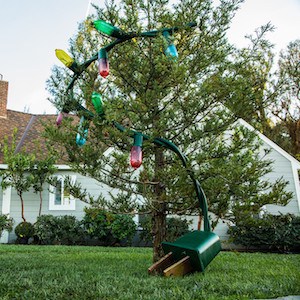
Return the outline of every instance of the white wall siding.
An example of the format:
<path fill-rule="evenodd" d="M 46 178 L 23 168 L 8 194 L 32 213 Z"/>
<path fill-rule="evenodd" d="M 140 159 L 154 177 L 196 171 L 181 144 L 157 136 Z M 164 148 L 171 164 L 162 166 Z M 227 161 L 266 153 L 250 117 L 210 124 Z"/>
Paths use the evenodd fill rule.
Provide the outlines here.
<path fill-rule="evenodd" d="M 0 184 L 0 208 L 2 208 L 2 206 L 3 192 Z M 0 183 L 2 180 L 0 176 L 0 178 Z M 2 214 L 2 211 L 1 212 Z"/>
<path fill-rule="evenodd" d="M 1 213 L 5 215 L 10 215 L 11 196 L 11 187 L 7 187 L 5 190 L 1 190 L 2 198 L 1 204 L 0 209 L 1 207 Z M 9 239 L 9 232 L 5 230 L 6 231 L 2 232 L 0 239 L 0 243 L 7 243 Z"/>
<path fill-rule="evenodd" d="M 286 187 L 287 192 L 293 192 L 293 196 L 289 203 L 285 206 L 273 205 L 266 205 L 265 207 L 268 212 L 275 215 L 281 214 L 292 213 L 290 214 L 300 215 L 299 202 L 298 198 L 300 189 L 299 185 L 299 181 L 297 177 L 295 183 L 295 178 L 298 174 L 294 169 L 292 162 L 265 142 L 264 141 L 261 150 L 261 157 L 265 153 L 263 149 L 269 149 L 272 151 L 265 158 L 273 161 L 272 167 L 273 171 L 265 175 L 263 179 L 273 183 L 277 180 L 282 177 L 285 181 L 289 181 Z M 226 221 L 220 219 L 217 225 L 213 231 L 219 236 L 221 241 L 225 241 L 228 240 L 228 236 L 227 232 L 230 224 Z M 196 230 L 197 228 L 199 216 L 185 216 L 184 218 L 192 221 L 191 229 Z M 203 223 L 202 225 L 202 231 L 203 229 Z"/>
<path fill-rule="evenodd" d="M 46 184 L 42 193 L 43 202 L 42 207 L 42 215 L 49 214 L 56 216 L 69 215 L 73 215 L 79 220 L 83 219 L 84 213 L 84 207 L 88 206 L 88 204 L 80 200 L 76 199 L 75 210 L 49 210 L 49 186 L 50 185 Z M 77 182 L 81 183 L 82 187 L 87 189 L 90 194 L 97 198 L 102 192 L 104 197 L 108 198 L 110 188 L 106 186 L 101 184 L 95 180 L 70 171 L 62 171 L 57 174 L 62 175 L 76 175 Z M 32 189 L 30 191 L 23 193 L 24 205 L 24 215 L 27 221 L 32 223 L 36 222 L 38 216 L 39 210 L 39 195 L 34 193 Z M 14 226 L 18 225 L 22 221 L 21 214 L 21 202 L 17 193 L 13 188 L 11 196 L 11 205 L 10 214 L 15 220 Z M 16 238 L 13 230 L 9 236 L 9 242 L 13 242 Z"/>
<path fill-rule="evenodd" d="M 109 187 L 103 184 L 102 184 L 94 179 L 78 174 L 76 174 L 77 178 L 76 178 L 78 182 L 80 182 L 82 185 L 87 191 L 89 193 L 96 198 L 101 194 L 106 198 L 110 198 L 109 191 L 113 190 Z"/>
<path fill-rule="evenodd" d="M 284 214 L 291 213 L 296 215 L 300 215 L 297 195 L 296 186 L 297 182 L 295 182 L 294 174 L 291 161 L 290 161 L 285 157 L 265 143 L 264 143 L 262 148 L 271 149 L 271 152 L 267 155 L 267 159 L 271 159 L 274 163 L 272 165 L 273 169 L 271 173 L 266 174 L 264 178 L 271 182 L 275 182 L 279 178 L 283 177 L 284 180 L 289 182 L 287 186 L 286 185 L 286 190 L 293 193 L 293 197 L 289 203 L 285 206 L 273 205 L 266 205 L 266 209 L 268 213 L 275 214 L 279 214 L 279 212 Z"/>

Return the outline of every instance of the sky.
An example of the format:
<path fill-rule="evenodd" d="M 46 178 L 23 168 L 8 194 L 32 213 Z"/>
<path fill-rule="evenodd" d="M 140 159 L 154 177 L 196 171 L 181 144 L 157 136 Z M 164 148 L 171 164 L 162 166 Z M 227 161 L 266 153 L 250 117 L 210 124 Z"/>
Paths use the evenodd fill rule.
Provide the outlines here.
<path fill-rule="evenodd" d="M 49 95 L 46 89 L 46 81 L 50 76 L 53 65 L 60 64 L 55 55 L 54 50 L 58 48 L 67 50 L 69 39 L 76 33 L 79 22 L 83 21 L 90 10 L 88 3 L 92 2 L 100 6 L 104 6 L 104 0 L 0 0 L 0 78 L 9 82 L 8 109 L 36 114 L 56 113 L 56 110 L 47 99 Z M 300 38 L 300 0 L 245 0 L 232 22 L 231 28 L 228 32 L 229 41 L 239 47 L 247 46 L 247 41 L 243 36 L 253 33 L 255 29 L 270 22 L 275 26 L 275 31 L 268 35 L 269 40 L 276 45 L 274 50 L 278 53 L 287 46 L 289 42 Z"/>

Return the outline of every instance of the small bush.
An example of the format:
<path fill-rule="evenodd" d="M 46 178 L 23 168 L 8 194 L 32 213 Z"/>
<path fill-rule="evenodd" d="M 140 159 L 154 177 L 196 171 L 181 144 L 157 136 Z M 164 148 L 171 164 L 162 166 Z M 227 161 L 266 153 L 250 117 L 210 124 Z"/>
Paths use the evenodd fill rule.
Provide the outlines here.
<path fill-rule="evenodd" d="M 104 239 L 109 233 L 109 230 L 110 224 L 113 218 L 111 214 L 103 210 L 95 208 L 85 208 L 85 214 L 82 222 L 87 233 L 91 238 L 97 238 L 100 240 Z"/>
<path fill-rule="evenodd" d="M 166 235 L 166 241 L 171 242 L 175 241 L 177 239 L 183 235 L 189 232 L 189 226 L 190 222 L 185 219 L 175 218 L 167 218 Z"/>
<path fill-rule="evenodd" d="M 105 210 L 97 208 L 85 208 L 85 215 L 82 222 L 85 229 L 90 238 L 95 238 L 99 241 L 104 245 L 112 245 L 120 242 L 124 240 L 131 241 L 132 238 L 136 231 L 136 226 L 131 216 L 118 214 L 114 214 Z"/>
<path fill-rule="evenodd" d="M 189 232 L 189 226 L 190 222 L 185 219 L 177 218 L 171 217 L 173 218 L 167 218 L 166 231 L 166 241 L 168 242 L 172 242 L 176 240 L 176 239 Z M 146 216 L 140 224 L 140 225 L 143 229 L 140 235 L 140 237 L 144 242 L 152 241 L 153 239 L 151 220 L 151 216 Z"/>
<path fill-rule="evenodd" d="M 0 236 L 1 238 L 2 233 L 4 230 L 8 230 L 9 232 L 12 231 L 13 225 L 13 219 L 8 217 L 8 215 L 4 215 L 0 214 Z"/>
<path fill-rule="evenodd" d="M 232 241 L 236 244 L 240 244 L 250 248 L 250 247 L 263 248 L 271 250 L 276 250 L 281 252 L 294 251 L 300 252 L 300 217 L 291 214 L 281 215 L 274 215 L 267 214 L 261 219 L 255 218 L 246 218 L 240 221 L 234 226 L 230 228 L 228 232 Z"/>
<path fill-rule="evenodd" d="M 35 234 L 40 244 L 50 245 L 51 244 L 68 245 L 81 244 L 84 239 L 84 230 L 81 225 L 81 222 L 79 221 L 73 216 L 66 215 L 62 216 L 43 215 L 38 217 L 37 221 L 34 225 Z"/>
<path fill-rule="evenodd" d="M 136 225 L 135 223 L 130 216 L 117 214 L 111 224 L 111 232 L 112 236 L 120 241 L 126 239 L 131 241 L 136 231 Z"/>
<path fill-rule="evenodd" d="M 18 224 L 15 229 L 15 233 L 17 237 L 17 241 L 15 242 L 20 243 L 27 244 L 29 239 L 29 238 L 33 237 L 34 233 L 34 229 L 33 225 L 29 222 L 22 222 Z"/>

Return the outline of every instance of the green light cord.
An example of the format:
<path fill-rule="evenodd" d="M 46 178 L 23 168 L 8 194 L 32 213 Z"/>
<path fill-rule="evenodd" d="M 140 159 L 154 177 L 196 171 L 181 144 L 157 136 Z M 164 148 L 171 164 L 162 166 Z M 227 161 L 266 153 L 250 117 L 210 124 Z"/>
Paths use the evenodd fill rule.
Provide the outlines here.
<path fill-rule="evenodd" d="M 129 137 L 134 137 L 135 134 L 141 134 L 144 140 L 148 140 L 153 142 L 156 145 L 170 150 L 177 154 L 191 179 L 193 183 L 199 203 L 201 209 L 203 214 L 204 220 L 204 230 L 211 232 L 211 227 L 208 216 L 208 211 L 207 200 L 203 190 L 199 182 L 195 177 L 194 172 L 188 168 L 187 157 L 181 152 L 177 146 L 170 141 L 162 138 L 155 138 L 153 139 L 143 133 L 137 132 L 131 129 L 129 130 L 116 121 L 112 121 L 111 124 L 121 132 L 127 133 Z M 134 38 L 139 37 L 148 37 L 150 38 L 155 37 L 164 32 L 168 32 L 170 34 L 176 32 L 182 28 L 189 27 L 191 28 L 197 26 L 197 22 L 191 22 L 182 27 L 162 28 L 164 29 L 150 31 L 138 33 L 133 32 L 125 34 L 122 38 L 118 38 L 101 49 L 108 51 L 107 52 L 117 45 Z M 72 97 L 73 88 L 76 81 L 84 71 L 88 68 L 90 64 L 98 59 L 98 52 L 89 59 L 79 66 L 77 64 L 77 68 L 75 71 L 71 81 L 66 90 L 66 94 L 70 92 Z M 83 111 L 90 119 L 95 117 L 95 114 L 90 111 L 80 104 L 77 103 L 76 111 Z M 99 117 L 105 119 L 105 114 L 103 114 Z"/>

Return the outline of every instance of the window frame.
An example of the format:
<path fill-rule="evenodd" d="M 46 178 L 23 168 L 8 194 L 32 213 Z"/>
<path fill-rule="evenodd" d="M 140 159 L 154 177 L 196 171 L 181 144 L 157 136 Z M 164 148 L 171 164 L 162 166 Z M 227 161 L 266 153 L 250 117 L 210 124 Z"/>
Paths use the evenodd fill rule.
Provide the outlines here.
<path fill-rule="evenodd" d="M 55 175 L 56 179 L 61 181 L 62 184 L 61 193 L 62 204 L 56 204 L 56 187 L 51 185 L 49 187 L 49 211 L 56 210 L 76 210 L 76 200 L 70 193 L 67 197 L 65 196 L 64 185 L 65 176 L 61 175 Z M 75 175 L 71 175 L 71 181 L 75 183 L 76 177 Z"/>

